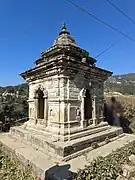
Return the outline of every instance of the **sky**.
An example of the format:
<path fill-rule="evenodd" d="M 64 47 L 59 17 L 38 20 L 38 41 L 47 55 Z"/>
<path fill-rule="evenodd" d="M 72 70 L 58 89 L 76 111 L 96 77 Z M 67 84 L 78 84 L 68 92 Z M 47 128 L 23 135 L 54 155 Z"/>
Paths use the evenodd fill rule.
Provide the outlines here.
<path fill-rule="evenodd" d="M 111 71 L 115 74 L 135 73 L 135 42 L 132 41 L 124 37 L 120 34 L 112 30 L 72 5 L 65 0 L 0 0 L 0 86 L 15 85 L 25 82 L 19 75 L 22 72 L 33 67 L 34 67 L 34 61 L 40 57 L 40 53 L 51 46 L 61 29 L 63 22 L 66 23 L 68 30 L 75 39 L 78 45 L 89 52 L 91 57 L 95 57 L 107 48 L 116 42 L 116 45 L 97 58 L 97 66 Z M 135 39 L 135 24 L 132 23 L 120 13 L 105 0 L 71 0 L 73 1 L 88 11 L 132 38 Z M 135 21 L 135 0 L 110 0 L 122 10 L 131 18 Z"/>

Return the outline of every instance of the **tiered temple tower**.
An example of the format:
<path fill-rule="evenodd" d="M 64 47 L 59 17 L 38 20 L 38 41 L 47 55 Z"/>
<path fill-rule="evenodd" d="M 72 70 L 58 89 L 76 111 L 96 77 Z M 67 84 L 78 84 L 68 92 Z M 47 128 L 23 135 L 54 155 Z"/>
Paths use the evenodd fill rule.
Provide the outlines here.
<path fill-rule="evenodd" d="M 111 138 L 122 132 L 121 129 L 112 129 L 107 123 L 103 122 L 104 118 L 103 116 L 104 94 L 104 82 L 112 73 L 95 66 L 96 60 L 88 55 L 90 54 L 83 49 L 77 46 L 76 42 L 67 30 L 65 23 L 62 27 L 61 31 L 54 42 L 53 46 L 41 53 L 40 58 L 35 62 L 36 66 L 20 75 L 28 82 L 29 88 L 29 121 L 20 127 L 11 128 L 11 134 L 21 137 L 44 149 L 46 151 L 50 152 L 51 155 L 56 153 L 60 157 L 68 157 L 73 154 L 90 147 L 93 143 L 97 143 L 103 141 L 107 138 Z"/>

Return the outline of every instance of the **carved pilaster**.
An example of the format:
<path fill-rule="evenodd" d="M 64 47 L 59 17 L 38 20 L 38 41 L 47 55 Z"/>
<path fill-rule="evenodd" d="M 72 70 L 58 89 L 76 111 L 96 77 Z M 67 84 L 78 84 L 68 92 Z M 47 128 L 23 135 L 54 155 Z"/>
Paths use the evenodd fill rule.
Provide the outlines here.
<path fill-rule="evenodd" d="M 92 114 L 93 124 L 96 125 L 97 125 L 97 121 L 96 112 L 96 97 L 95 94 L 92 98 L 92 105 L 93 109 Z"/>
<path fill-rule="evenodd" d="M 70 142 L 70 106 L 71 106 L 69 102 L 68 104 L 68 139 Z"/>
<path fill-rule="evenodd" d="M 81 124 L 80 122 L 82 129 L 84 126 L 84 119 L 85 121 L 84 114 L 84 101 L 85 97 L 86 89 L 83 88 L 80 93 L 81 101 L 82 101 L 81 104 Z"/>
<path fill-rule="evenodd" d="M 37 124 L 38 114 L 38 100 L 39 99 L 35 98 L 35 124 Z"/>
<path fill-rule="evenodd" d="M 48 97 L 44 96 L 44 122 L 45 126 L 48 126 L 48 109 L 47 98 Z"/>
<path fill-rule="evenodd" d="M 81 126 L 83 129 L 84 123 L 84 98 L 86 97 L 82 97 L 81 110 Z"/>

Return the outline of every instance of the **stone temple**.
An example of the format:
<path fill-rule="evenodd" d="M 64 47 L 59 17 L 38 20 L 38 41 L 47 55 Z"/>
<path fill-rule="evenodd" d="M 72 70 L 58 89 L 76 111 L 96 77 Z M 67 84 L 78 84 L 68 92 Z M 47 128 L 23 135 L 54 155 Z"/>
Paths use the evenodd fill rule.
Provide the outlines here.
<path fill-rule="evenodd" d="M 29 120 L 21 126 L 11 127 L 10 132 L 8 133 L 0 134 L 0 141 L 1 149 L 5 153 L 18 159 L 23 165 L 30 164 L 35 175 L 42 177 L 41 179 L 45 178 L 45 172 L 47 172 L 56 179 L 68 179 L 69 175 L 69 171 L 65 169 L 70 167 L 70 171 L 77 172 L 78 168 L 82 169 L 94 158 L 101 156 L 107 156 L 113 151 L 124 146 L 130 142 L 135 142 L 135 136 L 133 135 L 124 134 L 121 127 L 111 127 L 104 120 L 103 114 L 104 96 L 104 81 L 113 74 L 106 70 L 96 67 L 96 61 L 94 58 L 90 57 L 88 52 L 79 47 L 74 39 L 67 30 L 65 24 L 64 24 L 59 34 L 51 47 L 43 52 L 41 54 L 40 58 L 35 62 L 36 66 L 33 68 L 24 72 L 21 75 L 27 82 L 29 86 L 29 97 L 28 101 L 29 105 Z"/>
<path fill-rule="evenodd" d="M 96 61 L 94 58 L 90 57 L 88 52 L 78 46 L 74 38 L 70 35 L 64 23 L 59 34 L 56 38 L 53 45 L 48 49 L 41 53 L 41 55 L 39 59 L 35 61 L 36 66 L 33 68 L 22 73 L 21 76 L 28 82 L 29 88 L 29 97 L 28 101 L 29 105 L 29 121 L 20 127 L 13 127 L 10 132 L 12 136 L 15 136 L 23 139 L 39 147 L 46 152 L 47 152 L 48 156 L 62 160 L 67 160 L 77 156 L 80 154 L 93 147 L 99 147 L 105 141 L 115 137 L 122 133 L 122 129 L 109 126 L 104 120 L 103 114 L 104 96 L 104 81 L 113 74 L 106 70 L 96 67 Z"/>

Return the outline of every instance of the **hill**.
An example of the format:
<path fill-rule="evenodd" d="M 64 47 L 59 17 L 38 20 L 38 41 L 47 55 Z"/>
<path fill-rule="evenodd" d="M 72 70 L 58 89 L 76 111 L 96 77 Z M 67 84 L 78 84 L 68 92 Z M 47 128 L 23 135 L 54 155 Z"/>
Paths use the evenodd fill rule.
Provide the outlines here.
<path fill-rule="evenodd" d="M 27 101 L 28 97 L 28 85 L 26 84 L 20 84 L 22 85 L 14 86 L 0 87 L 0 121 L 4 122 L 6 118 L 7 119 L 20 119 L 24 117 L 28 117 L 28 105 Z"/>
<path fill-rule="evenodd" d="M 7 117 L 11 119 L 18 119 L 24 117 L 28 117 L 28 105 L 27 101 L 28 97 L 28 86 L 25 82 L 25 84 L 22 84 L 15 86 L 0 87 L 0 121 L 4 121 L 5 119 L 5 117 Z M 129 73 L 131 74 L 116 75 L 108 78 L 108 79 L 105 83 L 105 92 L 119 92 L 125 95 L 135 95 L 135 73 Z"/>
<path fill-rule="evenodd" d="M 113 91 L 119 92 L 125 95 L 135 95 L 135 73 L 128 73 L 130 74 L 116 75 L 108 78 L 108 79 L 105 83 L 105 90 L 106 92 L 110 91 L 115 92 Z"/>

